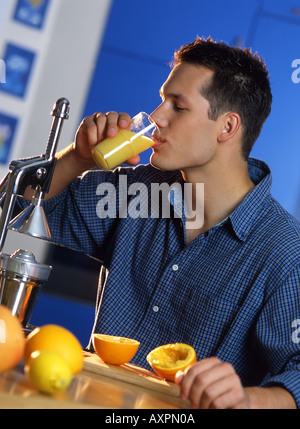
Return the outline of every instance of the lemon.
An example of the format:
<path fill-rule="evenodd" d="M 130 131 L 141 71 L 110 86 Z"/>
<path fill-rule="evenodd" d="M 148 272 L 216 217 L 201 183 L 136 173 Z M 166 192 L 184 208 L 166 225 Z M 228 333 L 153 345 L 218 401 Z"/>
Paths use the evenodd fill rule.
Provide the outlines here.
<path fill-rule="evenodd" d="M 77 338 L 68 330 L 61 326 L 50 324 L 34 329 L 28 336 L 26 340 L 24 355 L 24 361 L 27 365 L 32 352 L 39 350 L 39 351 L 46 350 L 55 352 L 65 359 L 74 375 L 79 373 L 82 369 L 83 365 L 83 354 L 81 345 Z"/>
<path fill-rule="evenodd" d="M 32 352 L 28 365 L 26 367 L 26 371 L 29 379 L 35 388 L 44 393 L 50 394 L 54 394 L 64 390 L 69 386 L 72 378 L 72 373 L 70 368 L 66 361 L 58 354 L 51 351 L 44 350 Z"/>

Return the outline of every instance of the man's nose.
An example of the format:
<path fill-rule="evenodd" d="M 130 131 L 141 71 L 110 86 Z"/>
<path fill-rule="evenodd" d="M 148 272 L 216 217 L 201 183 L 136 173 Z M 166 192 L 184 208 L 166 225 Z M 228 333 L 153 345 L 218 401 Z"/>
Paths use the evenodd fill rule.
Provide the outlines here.
<path fill-rule="evenodd" d="M 163 107 L 163 103 L 162 102 L 150 115 L 150 116 L 157 125 L 159 127 L 164 128 L 168 126 L 168 120 L 165 114 Z"/>

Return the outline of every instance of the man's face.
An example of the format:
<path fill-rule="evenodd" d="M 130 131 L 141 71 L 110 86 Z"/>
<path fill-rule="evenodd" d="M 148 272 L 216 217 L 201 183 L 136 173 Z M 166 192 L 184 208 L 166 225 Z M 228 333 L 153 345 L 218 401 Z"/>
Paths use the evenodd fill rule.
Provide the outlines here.
<path fill-rule="evenodd" d="M 201 94 L 201 89 L 203 85 L 209 82 L 213 75 L 212 71 L 204 67 L 191 64 L 183 63 L 176 66 L 172 71 L 161 89 L 162 102 L 152 114 L 151 116 L 158 126 L 161 134 L 156 140 L 151 157 L 151 164 L 156 167 L 163 170 L 184 170 L 205 165 L 214 159 L 218 147 L 217 140 L 217 130 L 218 126 L 217 121 L 208 119 L 209 103 Z"/>

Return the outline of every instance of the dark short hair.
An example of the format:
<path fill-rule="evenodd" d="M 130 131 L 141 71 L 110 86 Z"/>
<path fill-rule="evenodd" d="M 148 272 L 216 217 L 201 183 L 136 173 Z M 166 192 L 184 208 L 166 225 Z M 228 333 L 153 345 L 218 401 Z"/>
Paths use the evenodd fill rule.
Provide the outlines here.
<path fill-rule="evenodd" d="M 269 80 L 268 71 L 264 62 L 257 54 L 252 54 L 251 49 L 235 47 L 231 47 L 222 42 L 218 43 L 209 37 L 206 39 L 197 37 L 195 41 L 182 47 L 175 52 L 173 65 L 179 64 L 183 62 L 204 66 L 214 71 L 212 79 L 206 86 L 201 89 L 201 94 L 210 102 L 210 108 L 208 114 L 210 119 L 216 120 L 219 115 L 228 111 L 233 111 L 239 114 L 241 118 L 243 128 L 242 141 L 242 154 L 245 159 L 248 159 L 250 152 L 262 129 L 264 123 L 271 111 L 272 97 Z"/>

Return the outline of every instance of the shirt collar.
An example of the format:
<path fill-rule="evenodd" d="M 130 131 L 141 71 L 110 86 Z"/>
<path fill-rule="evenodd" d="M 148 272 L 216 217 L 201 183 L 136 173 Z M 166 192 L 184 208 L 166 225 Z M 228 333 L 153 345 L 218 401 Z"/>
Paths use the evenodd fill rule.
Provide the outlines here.
<path fill-rule="evenodd" d="M 267 197 L 270 196 L 271 190 L 272 178 L 270 169 L 267 164 L 260 160 L 253 158 L 248 158 L 248 167 L 249 175 L 255 186 L 246 196 L 238 207 L 225 219 L 217 225 L 214 226 L 211 231 L 216 228 L 226 224 L 230 221 L 232 229 L 235 234 L 240 240 L 245 241 L 257 216 Z M 185 224 L 186 219 L 183 208 L 182 194 L 174 188 L 168 195 L 169 201 L 173 206 L 176 213 L 179 214 Z"/>
<path fill-rule="evenodd" d="M 248 163 L 248 167 L 249 175 L 255 186 L 246 196 L 238 207 L 233 212 L 229 217 L 233 231 L 240 240 L 245 241 L 260 211 L 266 200 L 271 195 L 271 190 L 272 178 L 270 168 L 263 161 L 253 158 L 249 158 Z"/>

